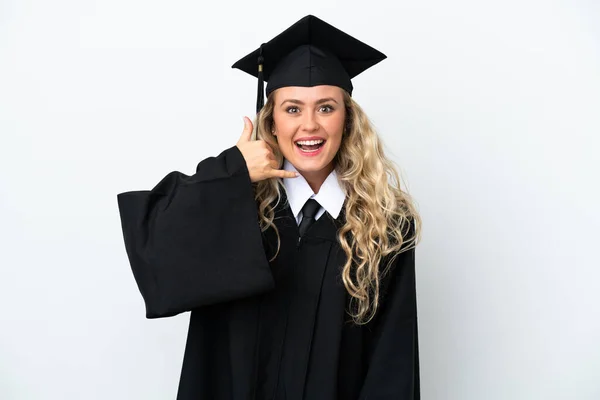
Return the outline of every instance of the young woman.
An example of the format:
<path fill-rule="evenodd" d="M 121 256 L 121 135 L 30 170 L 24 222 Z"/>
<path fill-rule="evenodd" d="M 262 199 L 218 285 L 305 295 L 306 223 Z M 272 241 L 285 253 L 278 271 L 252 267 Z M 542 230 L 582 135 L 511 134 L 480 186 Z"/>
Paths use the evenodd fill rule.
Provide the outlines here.
<path fill-rule="evenodd" d="M 125 192 L 118 195 L 124 238 L 132 270 L 145 301 L 147 318 L 167 317 L 192 310 L 177 399 L 291 400 L 420 399 L 418 337 L 414 251 L 420 235 L 420 219 L 408 194 L 401 190 L 397 172 L 384 154 L 381 143 L 363 111 L 353 99 L 350 79 L 386 57 L 382 54 L 315 17 L 307 16 L 233 66 L 259 77 L 256 130 L 250 120 L 244 117 L 245 127 L 237 145 L 199 163 L 193 176 L 172 171 L 150 191 Z M 268 81 L 266 103 L 263 107 L 263 79 Z"/>

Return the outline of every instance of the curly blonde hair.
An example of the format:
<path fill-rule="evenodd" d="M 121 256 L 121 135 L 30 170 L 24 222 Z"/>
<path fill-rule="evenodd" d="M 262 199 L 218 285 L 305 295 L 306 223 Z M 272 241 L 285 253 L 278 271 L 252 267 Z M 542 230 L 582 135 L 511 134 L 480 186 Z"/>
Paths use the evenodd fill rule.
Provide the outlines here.
<path fill-rule="evenodd" d="M 338 232 L 338 238 L 347 258 L 342 270 L 342 280 L 351 300 L 349 313 L 356 324 L 365 324 L 373 318 L 379 305 L 380 280 L 388 271 L 398 254 L 413 249 L 420 240 L 421 220 L 410 196 L 401 189 L 401 181 L 393 162 L 385 157 L 381 141 L 365 113 L 347 92 L 343 91 L 346 114 L 345 129 L 340 147 L 334 159 L 335 169 L 340 183 L 347 194 L 345 202 L 345 222 Z M 260 227 L 265 232 L 270 226 L 274 229 L 278 238 L 276 257 L 279 250 L 279 234 L 274 222 L 274 211 L 281 198 L 282 179 L 273 178 L 254 183 L 255 196 L 258 206 Z M 256 117 L 254 138 L 266 141 L 271 147 L 281 169 L 283 157 L 275 137 L 272 133 L 274 104 L 274 93 L 270 93 L 265 105 Z"/>

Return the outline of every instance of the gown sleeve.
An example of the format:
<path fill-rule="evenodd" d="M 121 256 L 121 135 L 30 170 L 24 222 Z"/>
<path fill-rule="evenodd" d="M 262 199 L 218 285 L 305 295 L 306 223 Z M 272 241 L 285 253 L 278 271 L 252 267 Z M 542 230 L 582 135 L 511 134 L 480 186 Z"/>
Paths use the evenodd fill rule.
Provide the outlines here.
<path fill-rule="evenodd" d="M 199 163 L 195 174 L 191 176 L 175 171 L 168 174 L 151 190 L 133 191 L 118 194 L 117 198 L 125 247 L 135 280 L 145 302 L 147 319 L 172 316 L 199 307 L 249 296 L 270 290 L 275 286 L 264 250 L 252 185 L 244 158 L 237 147 L 233 146 L 216 157 L 207 158 Z"/>
<path fill-rule="evenodd" d="M 415 250 L 411 249 L 398 255 L 394 263 L 394 267 L 387 276 L 386 289 L 382 297 L 381 303 L 367 335 L 367 374 L 361 391 L 360 400 L 420 400 L 420 380 L 415 270 Z"/>

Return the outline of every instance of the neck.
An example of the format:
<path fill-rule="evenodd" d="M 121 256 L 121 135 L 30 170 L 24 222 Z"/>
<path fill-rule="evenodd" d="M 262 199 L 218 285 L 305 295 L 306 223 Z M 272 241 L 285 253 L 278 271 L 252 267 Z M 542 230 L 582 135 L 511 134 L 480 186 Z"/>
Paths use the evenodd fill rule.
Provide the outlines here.
<path fill-rule="evenodd" d="M 319 171 L 312 172 L 308 172 L 298 171 L 305 179 L 315 194 L 319 192 L 321 186 L 326 179 L 333 170 L 333 164 L 332 164 L 323 169 Z"/>

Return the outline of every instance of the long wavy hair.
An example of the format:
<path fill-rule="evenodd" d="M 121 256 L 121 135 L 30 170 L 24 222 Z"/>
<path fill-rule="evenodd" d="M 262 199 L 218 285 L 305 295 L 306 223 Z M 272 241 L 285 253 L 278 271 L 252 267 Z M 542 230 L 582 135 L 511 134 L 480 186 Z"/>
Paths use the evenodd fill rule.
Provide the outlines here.
<path fill-rule="evenodd" d="M 346 115 L 344 131 L 340 147 L 334 159 L 334 166 L 340 183 L 347 195 L 345 202 L 345 222 L 338 232 L 338 239 L 346 255 L 346 261 L 342 270 L 342 280 L 351 300 L 348 312 L 356 324 L 368 323 L 374 316 L 379 305 L 381 279 L 388 271 L 398 254 L 413 249 L 420 240 L 421 220 L 409 194 L 401 189 L 401 181 L 394 163 L 385 156 L 381 141 L 365 113 L 349 94 L 343 90 Z M 278 230 L 274 223 L 274 211 L 281 199 L 282 179 L 273 178 L 254 183 L 255 198 L 258 205 L 260 226 L 263 232 L 270 227 L 275 230 L 278 240 L 277 250 L 273 259 L 278 255 L 280 242 Z M 256 116 L 254 138 L 263 140 L 271 146 L 280 168 L 283 164 L 283 157 L 273 132 L 274 92 L 269 95 L 265 105 Z"/>

